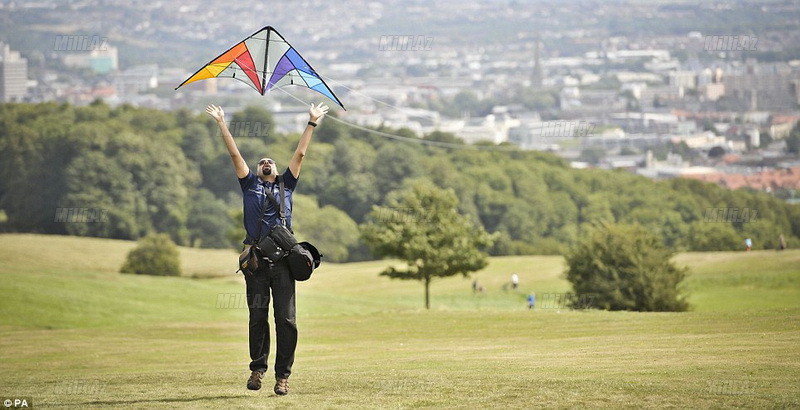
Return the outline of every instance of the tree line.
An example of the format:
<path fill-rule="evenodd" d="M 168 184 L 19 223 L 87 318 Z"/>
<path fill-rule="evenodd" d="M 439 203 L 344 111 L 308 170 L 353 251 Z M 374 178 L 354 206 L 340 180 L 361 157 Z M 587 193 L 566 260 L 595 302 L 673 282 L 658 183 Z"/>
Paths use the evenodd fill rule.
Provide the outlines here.
<path fill-rule="evenodd" d="M 619 170 L 575 170 L 554 154 L 514 150 L 492 150 L 483 145 L 448 148 L 397 141 L 352 128 L 329 118 L 320 123 L 309 150 L 295 197 L 295 229 L 299 237 L 315 242 L 332 262 L 372 259 L 371 249 L 362 242 L 359 228 L 375 216 L 407 219 L 408 223 L 427 223 L 424 209 L 408 210 L 386 207 L 392 192 L 403 192 L 422 180 L 455 193 L 459 212 L 496 237 L 490 255 L 539 254 L 564 254 L 595 222 L 637 223 L 660 238 L 673 251 L 742 250 L 744 238 L 752 238 L 755 249 L 777 248 L 781 233 L 791 247 L 800 245 L 800 208 L 767 194 L 748 190 L 726 190 L 715 185 L 687 179 L 654 181 Z M 124 105 L 113 108 L 99 101 L 84 107 L 52 102 L 37 104 L 0 104 L 0 207 L 6 216 L 0 227 L 3 231 L 77 235 L 134 240 L 152 233 L 166 233 L 178 245 L 215 248 L 238 247 L 245 234 L 241 225 L 241 191 L 213 119 L 184 110 L 170 112 Z M 263 156 L 273 157 L 281 168 L 286 166 L 300 134 L 276 134 L 272 114 L 263 108 L 249 107 L 233 115 L 234 137 L 250 166 Z M 99 220 L 70 220 L 64 208 L 94 210 Z M 460 140 L 452 134 L 433 132 L 424 139 L 456 143 Z M 380 130 L 414 138 L 410 130 Z"/>

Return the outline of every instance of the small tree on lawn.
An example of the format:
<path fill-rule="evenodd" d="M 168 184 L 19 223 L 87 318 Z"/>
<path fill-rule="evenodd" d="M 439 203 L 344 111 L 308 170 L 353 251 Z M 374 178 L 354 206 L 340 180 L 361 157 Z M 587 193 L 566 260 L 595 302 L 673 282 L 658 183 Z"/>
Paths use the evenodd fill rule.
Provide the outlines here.
<path fill-rule="evenodd" d="M 154 234 L 141 239 L 135 248 L 128 253 L 126 260 L 120 271 L 126 273 L 144 274 L 162 276 L 180 276 L 180 267 L 179 254 L 176 246 L 167 234 Z"/>
<path fill-rule="evenodd" d="M 389 267 L 380 274 L 395 279 L 423 281 L 425 288 L 425 307 L 430 308 L 430 284 L 433 278 L 461 274 L 465 276 L 486 266 L 488 262 L 488 255 L 481 250 L 490 246 L 494 238 L 472 222 L 468 217 L 459 214 L 457 209 L 458 201 L 453 190 L 443 190 L 428 182 L 420 182 L 409 189 L 391 197 L 387 207 L 374 207 L 369 216 L 369 222 L 362 226 L 362 237 L 376 256 L 398 258 L 405 262 L 405 268 Z"/>
<path fill-rule="evenodd" d="M 599 224 L 567 256 L 568 271 L 567 278 L 572 284 L 576 293 L 582 295 L 591 294 L 595 295 L 595 307 L 611 310 L 656 311 L 684 311 L 688 309 L 688 304 L 680 291 L 680 284 L 686 276 L 688 269 L 675 266 L 670 260 L 674 253 L 663 245 L 658 236 L 637 225 Z"/>

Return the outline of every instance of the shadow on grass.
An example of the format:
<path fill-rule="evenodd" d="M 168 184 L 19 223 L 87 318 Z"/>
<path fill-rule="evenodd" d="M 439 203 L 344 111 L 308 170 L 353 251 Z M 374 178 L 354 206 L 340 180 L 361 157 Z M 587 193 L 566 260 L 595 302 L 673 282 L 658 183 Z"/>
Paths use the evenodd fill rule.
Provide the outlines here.
<path fill-rule="evenodd" d="M 205 397 L 183 398 L 168 398 L 154 399 L 132 400 L 120 400 L 98 401 L 93 401 L 81 403 L 83 405 L 125 405 L 145 403 L 182 403 L 180 402 L 186 403 L 211 400 L 233 399 L 251 397 L 245 393 L 241 395 L 209 396 Z"/>

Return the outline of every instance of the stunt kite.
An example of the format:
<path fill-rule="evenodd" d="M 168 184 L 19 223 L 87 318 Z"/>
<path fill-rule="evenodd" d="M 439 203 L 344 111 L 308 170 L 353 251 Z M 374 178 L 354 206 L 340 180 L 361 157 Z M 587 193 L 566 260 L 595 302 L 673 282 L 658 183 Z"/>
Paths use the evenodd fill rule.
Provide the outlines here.
<path fill-rule="evenodd" d="M 186 84 L 205 79 L 222 77 L 233 78 L 244 82 L 263 95 L 273 88 L 278 88 L 288 85 L 297 85 L 307 87 L 324 95 L 341 107 L 345 109 L 341 102 L 327 85 L 302 56 L 271 26 L 266 26 L 232 47 L 207 64 L 178 86 L 175 90 Z"/>

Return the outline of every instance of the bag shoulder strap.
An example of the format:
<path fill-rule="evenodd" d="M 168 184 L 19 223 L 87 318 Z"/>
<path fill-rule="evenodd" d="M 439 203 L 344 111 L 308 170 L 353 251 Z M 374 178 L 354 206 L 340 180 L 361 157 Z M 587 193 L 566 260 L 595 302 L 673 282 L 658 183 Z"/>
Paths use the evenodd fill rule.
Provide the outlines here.
<path fill-rule="evenodd" d="M 267 208 L 266 203 L 266 199 L 264 203 L 262 206 L 262 210 L 261 215 L 259 219 L 255 241 L 253 241 L 253 245 L 256 245 L 261 238 L 261 233 L 264 217 L 265 219 Z M 269 194 L 267 198 L 270 198 Z M 246 234 L 246 236 L 250 236 L 248 235 Z"/>
<path fill-rule="evenodd" d="M 276 209 L 278 209 L 280 219 L 284 226 L 286 226 L 291 232 L 291 226 L 287 224 L 286 214 L 284 201 L 285 201 L 284 197 L 285 187 L 283 179 L 281 175 L 278 175 L 276 179 L 277 179 L 279 185 L 280 203 L 275 198 L 271 191 L 267 190 L 266 193 L 267 198 Z M 266 210 L 266 203 L 265 208 Z"/>

